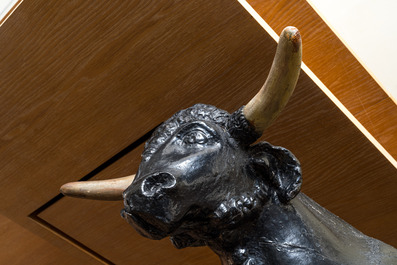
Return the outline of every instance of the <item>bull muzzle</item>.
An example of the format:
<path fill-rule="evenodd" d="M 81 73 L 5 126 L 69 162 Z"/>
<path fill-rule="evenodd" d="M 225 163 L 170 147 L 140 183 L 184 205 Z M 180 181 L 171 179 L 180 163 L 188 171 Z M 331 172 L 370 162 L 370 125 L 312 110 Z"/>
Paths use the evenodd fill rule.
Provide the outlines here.
<path fill-rule="evenodd" d="M 167 196 L 164 196 L 176 186 L 176 179 L 172 174 L 163 172 L 159 172 L 147 175 L 142 177 L 138 176 L 136 180 L 123 192 L 124 202 L 124 208 L 121 213 L 122 217 L 142 235 L 148 238 L 155 239 L 162 239 L 173 231 L 174 220 L 178 218 L 178 213 L 171 214 L 171 212 L 167 207 L 171 202 Z M 152 214 L 154 210 L 156 214 Z"/>

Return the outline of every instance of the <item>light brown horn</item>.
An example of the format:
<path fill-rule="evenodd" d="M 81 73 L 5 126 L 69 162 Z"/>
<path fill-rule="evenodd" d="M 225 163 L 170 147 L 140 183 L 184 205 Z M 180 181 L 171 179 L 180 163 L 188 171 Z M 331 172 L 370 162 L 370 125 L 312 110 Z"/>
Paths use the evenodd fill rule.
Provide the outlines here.
<path fill-rule="evenodd" d="M 67 196 L 89 199 L 100 200 L 114 201 L 123 199 L 122 195 L 124 190 L 131 184 L 135 177 L 135 174 L 130 176 L 115 179 L 103 180 L 87 181 L 73 182 L 65 184 L 60 188 L 61 193 Z"/>
<path fill-rule="evenodd" d="M 246 119 L 255 127 L 255 131 L 262 136 L 263 131 L 273 122 L 284 107 L 292 94 L 297 82 L 299 75 L 301 66 L 302 48 L 300 33 L 295 27 L 286 27 L 281 34 L 280 37 L 276 53 L 269 75 L 264 85 L 251 101 L 244 107 L 243 112 Z"/>

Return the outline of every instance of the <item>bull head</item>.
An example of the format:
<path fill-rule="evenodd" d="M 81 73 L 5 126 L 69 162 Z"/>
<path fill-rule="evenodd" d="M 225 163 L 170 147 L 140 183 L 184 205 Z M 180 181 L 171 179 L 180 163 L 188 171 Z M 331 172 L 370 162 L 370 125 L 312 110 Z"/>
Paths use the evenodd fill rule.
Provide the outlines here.
<path fill-rule="evenodd" d="M 144 236 L 154 239 L 160 239 L 169 235 L 177 247 L 203 245 L 203 238 L 217 236 L 217 231 L 221 228 L 235 227 L 247 218 L 257 214 L 257 209 L 269 200 L 285 203 L 292 199 L 300 190 L 301 178 L 299 162 L 288 150 L 265 143 L 253 144 L 284 108 L 294 89 L 300 72 L 301 56 L 301 41 L 298 29 L 288 26 L 281 34 L 275 58 L 268 77 L 264 85 L 251 101 L 237 111 L 231 114 L 212 106 L 200 104 L 179 112 L 161 125 L 146 144 L 141 164 L 136 175 L 113 180 L 78 182 L 65 184 L 61 189 L 62 193 L 69 196 L 107 200 L 116 200 L 124 198 L 124 209 L 121 214 L 134 228 Z"/>

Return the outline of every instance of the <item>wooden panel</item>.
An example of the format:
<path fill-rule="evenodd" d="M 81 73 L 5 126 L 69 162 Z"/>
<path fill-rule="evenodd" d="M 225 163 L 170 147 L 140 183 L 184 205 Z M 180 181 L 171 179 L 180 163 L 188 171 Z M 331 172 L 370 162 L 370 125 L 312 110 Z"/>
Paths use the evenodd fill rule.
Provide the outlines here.
<path fill-rule="evenodd" d="M 1 171 L 0 182 L 1 200 L 0 211 L 9 218 L 65 248 L 65 242 L 37 226 L 28 216 L 56 195 L 61 184 L 82 178 L 179 109 L 191 105 L 197 101 L 214 104 L 233 110 L 252 96 L 261 85 L 269 68 L 276 44 L 236 2 L 222 1 L 212 1 L 210 6 L 207 1 L 154 1 L 150 2 L 134 1 L 81 1 L 67 2 L 34 0 L 23 2 L 13 14 L 0 28 L 0 70 L 0 129 L 0 165 Z M 238 88 L 244 88 L 244 94 L 239 96 Z"/>
<path fill-rule="evenodd" d="M 390 102 L 387 107 L 389 112 L 383 111 L 377 103 L 389 97 L 337 37 L 321 18 L 305 0 L 272 0 L 268 1 L 258 0 L 247 0 L 253 7 L 272 28 L 279 34 L 286 25 L 293 25 L 299 28 L 304 43 L 303 50 L 303 61 L 337 97 L 348 109 L 369 131 L 396 160 L 397 158 L 397 149 L 395 137 L 397 129 L 397 117 L 393 114 L 397 113 L 397 104 Z M 383 120 L 382 128 L 388 127 L 387 131 L 376 129 L 370 121 Z M 370 38 L 372 34 L 364 29 L 358 29 L 363 31 Z M 388 115 L 387 117 L 378 115 L 381 113 Z"/>
<path fill-rule="evenodd" d="M 60 264 L 58 265 L 78 264 L 83 261 L 86 264 L 100 264 L 99 262 L 92 259 L 83 259 L 68 254 L 36 235 L 2 215 L 0 215 L 0 260 L 1 264 L 10 264 L 17 265 L 36 264 L 45 265 Z"/>
<path fill-rule="evenodd" d="M 216 104 L 223 107 L 235 108 L 255 93 L 270 66 L 275 43 L 256 23 L 238 3 L 224 0 L 212 1 L 210 6 L 207 1 L 77 1 L 67 2 L 35 0 L 24 1 L 0 29 L 0 70 L 0 118 L 0 167 L 2 171 L 0 178 L 1 196 L 10 203 L 0 205 L 0 210 L 9 217 L 20 221 L 58 193 L 60 184 L 81 178 L 182 107 L 186 107 L 198 101 Z M 244 88 L 244 95 L 236 97 L 237 88 Z M 24 191 L 24 196 L 20 196 L 20 191 Z"/>
<path fill-rule="evenodd" d="M 280 119 L 266 131 L 265 139 L 275 144 L 287 147 L 294 152 L 301 161 L 304 175 L 303 191 L 327 208 L 367 234 L 397 246 L 397 229 L 395 225 L 397 218 L 397 171 L 306 75 L 302 74 L 295 94 Z M 147 264 L 163 263 L 165 259 L 167 264 L 217 264 L 216 256 L 205 249 L 188 249 L 181 251 L 174 250 L 168 240 L 152 241 L 140 237 L 117 215 L 123 206 L 121 202 L 112 203 L 84 201 L 68 198 L 60 201 L 42 213 L 40 217 L 71 235 L 116 264 L 140 263 Z M 98 178 L 104 178 L 128 175 L 136 171 L 142 146 L 100 174 Z M 111 245 L 117 245 L 116 249 Z"/>
<path fill-rule="evenodd" d="M 304 45 L 303 54 L 303 60 L 317 75 L 320 79 L 342 102 L 353 114 L 363 111 L 368 106 L 379 101 L 387 96 L 359 63 L 321 18 L 315 12 L 305 0 L 289 0 L 273 1 L 249 0 L 249 2 L 254 8 L 277 33 L 281 32 L 284 27 L 288 25 L 293 25 L 299 29 L 301 33 Z"/>
<path fill-rule="evenodd" d="M 378 140 L 382 143 L 387 143 L 388 150 L 390 150 L 390 154 L 395 157 L 397 157 L 397 123 L 393 126 L 389 123 L 394 123 L 394 121 L 397 121 L 397 113 L 396 106 L 392 99 L 387 98 L 367 108 L 366 111 L 357 114 L 356 117 L 364 124 L 366 124 L 366 128 L 372 132 L 377 136 Z"/>
<path fill-rule="evenodd" d="M 82 1 L 68 2 L 33 0 L 24 2 L 0 29 L 1 58 L 0 63 L 0 102 L 2 106 L 0 110 L 1 198 L 8 203 L 0 205 L 1 212 L 20 223 L 26 222 L 28 215 L 56 195 L 62 183 L 82 178 L 176 111 L 198 102 L 213 104 L 232 112 L 251 97 L 263 83 L 275 50 L 275 43 L 263 29 L 234 1 L 160 1 L 145 2 L 139 1 Z M 367 233 L 396 245 L 397 234 L 394 226 L 397 198 L 396 171 L 388 162 L 310 80 L 303 74 L 297 92 L 281 118 L 265 135 L 272 143 L 290 148 L 302 161 L 304 173 L 304 191 L 319 202 Z M 147 259 L 161 264 L 161 256 L 153 257 L 153 249 L 159 252 L 162 248 L 174 264 L 198 264 L 215 263 L 216 258 L 206 250 L 194 249 L 174 253 L 168 242 L 144 241 L 119 217 L 120 203 L 86 202 L 70 199 L 62 199 L 38 216 L 117 264 L 134 261 L 148 265 Z M 102 174 L 109 176 L 131 174 L 134 170 L 134 163 L 125 158 Z M 374 93 L 374 102 L 383 98 L 382 94 Z M 147 244 L 154 248 L 147 250 Z"/>

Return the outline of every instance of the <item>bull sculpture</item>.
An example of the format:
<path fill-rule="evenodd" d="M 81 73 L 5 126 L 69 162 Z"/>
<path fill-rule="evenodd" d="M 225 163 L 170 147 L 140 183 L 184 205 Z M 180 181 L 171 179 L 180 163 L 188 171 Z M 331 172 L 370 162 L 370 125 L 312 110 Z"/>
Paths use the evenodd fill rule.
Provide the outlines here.
<path fill-rule="evenodd" d="M 180 248 L 208 245 L 219 257 L 223 264 L 397 264 L 397 250 L 386 244 L 363 234 L 301 193 L 301 171 L 299 162 L 291 152 L 284 148 L 261 142 L 253 145 L 268 125 L 275 119 L 287 102 L 294 89 L 300 72 L 301 56 L 301 41 L 298 29 L 288 26 L 281 34 L 275 58 L 269 76 L 261 90 L 248 104 L 232 114 L 210 105 L 198 104 L 177 113 L 158 127 L 146 145 L 136 177 L 132 176 L 113 180 L 69 183 L 60 188 L 63 194 L 78 197 L 111 200 L 124 198 L 122 217 L 142 235 L 152 239 L 160 239 L 169 236 L 175 247 Z"/>

